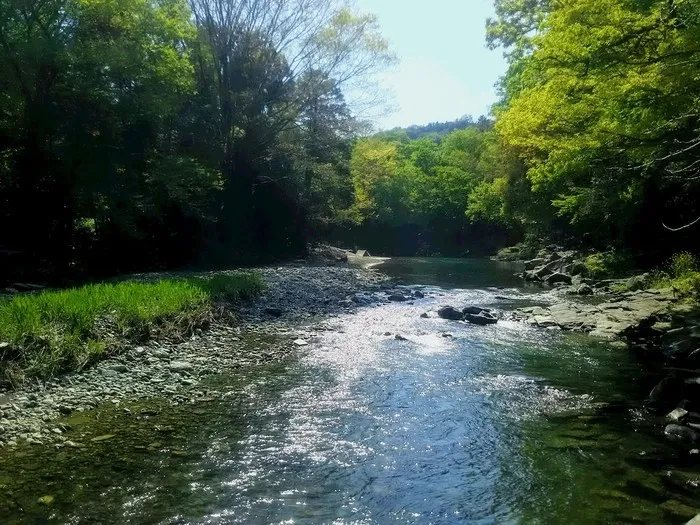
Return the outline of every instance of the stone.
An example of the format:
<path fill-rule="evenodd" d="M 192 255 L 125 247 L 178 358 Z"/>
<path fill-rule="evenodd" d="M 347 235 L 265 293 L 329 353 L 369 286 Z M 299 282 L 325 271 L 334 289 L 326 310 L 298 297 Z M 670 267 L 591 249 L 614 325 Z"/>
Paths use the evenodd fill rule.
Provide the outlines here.
<path fill-rule="evenodd" d="M 308 346 L 309 343 L 306 341 L 302 339 L 297 339 L 293 341 L 294 345 L 299 346 Z"/>
<path fill-rule="evenodd" d="M 115 437 L 115 435 L 113 434 L 105 434 L 91 439 L 92 442 L 100 442 L 109 440 Z"/>
<path fill-rule="evenodd" d="M 282 309 L 280 308 L 269 307 L 264 310 L 266 314 L 272 317 L 281 317 L 284 313 Z"/>
<path fill-rule="evenodd" d="M 119 372 L 116 371 L 111 369 L 102 369 L 100 372 L 103 376 L 108 377 L 115 377 L 119 375 Z"/>
<path fill-rule="evenodd" d="M 626 281 L 626 287 L 631 291 L 636 291 L 644 289 L 646 286 L 646 276 L 633 276 Z"/>
<path fill-rule="evenodd" d="M 401 341 L 407 341 L 409 340 L 405 337 L 399 334 L 396 334 L 395 337 L 396 340 Z"/>
<path fill-rule="evenodd" d="M 652 390 L 649 395 L 647 401 L 648 404 L 661 410 L 665 408 L 674 406 L 683 396 L 683 383 L 674 377 L 666 377 L 659 382 Z"/>
<path fill-rule="evenodd" d="M 489 311 L 483 308 L 473 306 L 469 306 L 464 308 L 463 308 L 462 312 L 465 316 L 467 314 L 478 315 L 484 312 L 488 312 Z"/>
<path fill-rule="evenodd" d="M 580 284 L 576 289 L 576 294 L 581 295 L 591 295 L 594 293 L 593 289 L 590 285 L 586 284 Z"/>
<path fill-rule="evenodd" d="M 498 318 L 492 314 L 488 312 L 484 311 L 479 314 L 467 314 L 464 316 L 464 320 L 468 321 L 468 322 L 482 326 L 494 324 L 498 323 Z"/>
<path fill-rule="evenodd" d="M 185 372 L 192 371 L 194 367 L 190 362 L 184 361 L 174 361 L 169 364 L 169 369 L 174 372 Z"/>
<path fill-rule="evenodd" d="M 360 257 L 369 257 L 371 256 L 369 252 L 366 250 L 357 250 L 354 254 Z"/>
<path fill-rule="evenodd" d="M 560 283 L 571 284 L 572 280 L 571 276 L 561 273 L 555 272 L 543 279 L 547 284 L 554 285 Z"/>
<path fill-rule="evenodd" d="M 446 306 L 438 309 L 438 316 L 443 319 L 458 321 L 463 319 L 464 315 L 463 313 L 450 306 Z"/>
<path fill-rule="evenodd" d="M 573 276 L 578 276 L 586 274 L 588 270 L 583 262 L 579 261 L 574 261 L 570 266 L 569 273 Z"/>
<path fill-rule="evenodd" d="M 427 313 L 422 313 L 420 317 L 425 319 L 429 318 L 429 314 Z"/>
<path fill-rule="evenodd" d="M 540 327 L 545 328 L 555 327 L 559 325 L 557 323 L 550 315 L 535 315 L 534 318 L 535 323 Z"/>
<path fill-rule="evenodd" d="M 108 370 L 112 370 L 119 373 L 127 373 L 129 370 L 127 366 L 123 364 L 114 364 L 108 366 Z"/>
<path fill-rule="evenodd" d="M 680 422 L 688 415 L 688 411 L 682 408 L 676 408 L 666 416 L 666 419 L 672 422 L 676 423 Z"/>
<path fill-rule="evenodd" d="M 394 302 L 405 302 L 409 299 L 402 294 L 393 294 L 388 296 L 388 300 Z"/>
<path fill-rule="evenodd" d="M 40 504 L 48 506 L 49 505 L 53 504 L 54 500 L 55 500 L 54 496 L 48 495 L 46 495 L 39 498 L 38 501 Z"/>
<path fill-rule="evenodd" d="M 676 424 L 670 424 L 665 427 L 664 432 L 667 437 L 673 440 L 694 443 L 700 442 L 700 432 L 688 427 Z"/>
<path fill-rule="evenodd" d="M 533 270 L 538 267 L 543 266 L 547 261 L 546 259 L 542 258 L 536 258 L 525 262 L 524 264 L 525 266 L 525 270 Z"/>
<path fill-rule="evenodd" d="M 414 297 L 418 299 L 420 299 L 425 298 L 425 294 L 423 292 L 419 291 L 414 291 L 413 294 Z"/>
<path fill-rule="evenodd" d="M 689 506 L 677 500 L 668 500 L 659 506 L 665 511 L 665 512 L 674 516 L 681 519 L 694 519 L 694 517 L 697 513 L 697 509 Z"/>

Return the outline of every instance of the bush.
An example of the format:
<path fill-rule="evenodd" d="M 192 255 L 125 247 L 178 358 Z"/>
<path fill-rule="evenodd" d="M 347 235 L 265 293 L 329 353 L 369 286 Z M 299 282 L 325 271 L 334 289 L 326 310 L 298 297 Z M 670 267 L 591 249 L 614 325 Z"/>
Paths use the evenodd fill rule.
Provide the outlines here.
<path fill-rule="evenodd" d="M 698 270 L 698 262 L 696 257 L 692 254 L 688 252 L 681 252 L 672 256 L 672 257 L 668 264 L 670 275 L 675 278 L 679 278 L 688 277 Z"/>
<path fill-rule="evenodd" d="M 698 260 L 694 255 L 688 252 L 681 252 L 672 256 L 665 266 L 666 270 L 656 270 L 651 273 L 650 284 L 650 288 L 671 288 L 676 296 L 680 298 L 694 298 L 696 301 L 700 296 L 700 274 Z"/>
<path fill-rule="evenodd" d="M 594 278 L 607 278 L 617 276 L 630 270 L 633 266 L 630 257 L 627 253 L 615 250 L 610 250 L 612 251 L 596 253 L 589 256 L 584 260 L 584 264 L 590 276 Z"/>
<path fill-rule="evenodd" d="M 259 274 L 236 272 L 209 278 L 172 279 L 151 282 L 129 281 L 88 285 L 79 288 L 16 296 L 0 304 L 0 368 L 7 377 L 7 370 L 15 370 L 19 367 L 26 376 L 46 378 L 63 371 L 81 369 L 102 356 L 105 352 L 117 349 L 130 341 L 147 339 L 155 332 L 174 334 L 191 331 L 195 327 L 206 323 L 213 313 L 215 300 L 233 302 L 253 297 L 261 293 L 263 285 Z"/>

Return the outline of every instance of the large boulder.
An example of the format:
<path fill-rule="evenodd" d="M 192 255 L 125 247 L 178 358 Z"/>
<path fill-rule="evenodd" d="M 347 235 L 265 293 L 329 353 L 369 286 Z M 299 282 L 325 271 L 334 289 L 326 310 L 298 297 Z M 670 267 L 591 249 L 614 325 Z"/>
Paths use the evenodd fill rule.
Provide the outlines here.
<path fill-rule="evenodd" d="M 344 250 L 335 247 L 324 245 L 320 245 L 314 250 L 313 254 L 316 258 L 326 262 L 344 263 L 348 261 L 348 253 Z"/>
<path fill-rule="evenodd" d="M 525 270 L 533 270 L 538 267 L 544 265 L 547 261 L 546 259 L 542 258 L 536 258 L 525 262 L 524 264 L 525 266 Z"/>
<path fill-rule="evenodd" d="M 580 284 L 576 289 L 576 294 L 581 295 L 591 295 L 594 293 L 593 289 L 590 285 L 586 284 Z"/>
<path fill-rule="evenodd" d="M 554 285 L 560 283 L 571 284 L 572 280 L 571 276 L 558 272 L 556 272 L 543 279 L 547 284 Z"/>
<path fill-rule="evenodd" d="M 460 311 L 451 306 L 441 307 L 438 311 L 438 316 L 443 319 L 451 320 L 456 321 L 463 320 L 464 314 Z"/>
<path fill-rule="evenodd" d="M 631 291 L 636 291 L 641 290 L 645 288 L 647 284 L 647 279 L 645 275 L 637 275 L 639 276 L 634 276 L 627 280 L 626 287 Z"/>
<path fill-rule="evenodd" d="M 648 397 L 647 404 L 661 411 L 667 410 L 673 408 L 683 396 L 684 390 L 684 383 L 677 378 L 671 376 L 663 379 L 653 388 Z"/>

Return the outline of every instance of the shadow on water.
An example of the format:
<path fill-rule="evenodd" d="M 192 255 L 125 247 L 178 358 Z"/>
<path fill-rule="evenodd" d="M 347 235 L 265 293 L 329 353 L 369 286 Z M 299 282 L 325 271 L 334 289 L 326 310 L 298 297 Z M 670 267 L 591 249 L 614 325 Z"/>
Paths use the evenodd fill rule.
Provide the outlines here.
<path fill-rule="evenodd" d="M 449 261 L 399 260 L 392 273 L 412 284 L 427 282 L 428 297 L 406 304 L 372 306 L 333 319 L 313 338 L 308 353 L 287 363 L 240 370 L 208 385 L 211 394 L 173 406 L 161 399 L 123 407 L 105 407 L 65 422 L 74 428 L 66 435 L 82 448 L 31 447 L 0 453 L 0 523 L 301 523 L 683 523 L 700 508 L 698 457 L 668 444 L 660 434 L 661 422 L 643 417 L 638 407 L 648 390 L 643 367 L 633 356 L 586 337 L 541 330 L 508 321 L 485 328 L 420 316 L 446 302 L 457 305 L 493 303 L 495 294 L 520 295 L 504 268 L 482 261 Z M 506 290 L 484 290 L 502 285 Z"/>

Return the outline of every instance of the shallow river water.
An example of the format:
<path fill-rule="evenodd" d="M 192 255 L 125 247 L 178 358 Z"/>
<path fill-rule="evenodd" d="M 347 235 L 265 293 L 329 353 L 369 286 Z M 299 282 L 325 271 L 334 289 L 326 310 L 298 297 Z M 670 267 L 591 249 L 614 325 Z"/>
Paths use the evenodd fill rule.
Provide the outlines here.
<path fill-rule="evenodd" d="M 409 286 L 424 285 L 433 297 L 412 303 L 366 307 L 331 320 L 302 355 L 274 365 L 240 371 L 211 385 L 226 395 L 177 407 L 156 400 L 145 405 L 97 410 L 83 422 L 93 435 L 114 434 L 113 438 L 78 449 L 26 448 L 3 456 L 0 471 L 0 523 L 226 523 L 333 524 L 436 523 L 684 523 L 700 508 L 696 460 L 664 442 L 658 422 L 642 416 L 639 408 L 654 379 L 630 354 L 589 338 L 533 328 L 507 321 L 486 328 L 419 316 L 441 304 L 510 307 L 548 300 L 534 289 L 519 289 L 511 268 L 486 261 L 408 259 L 386 261 L 379 267 Z M 54 498 L 49 506 L 37 502 L 42 495 Z"/>

